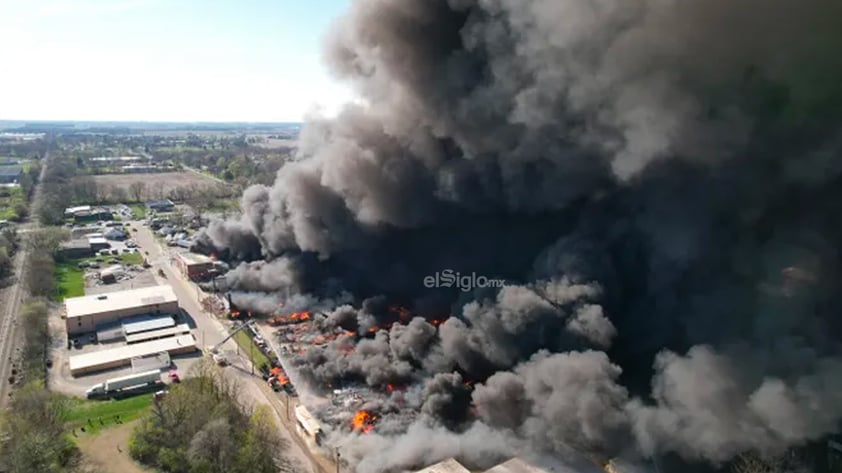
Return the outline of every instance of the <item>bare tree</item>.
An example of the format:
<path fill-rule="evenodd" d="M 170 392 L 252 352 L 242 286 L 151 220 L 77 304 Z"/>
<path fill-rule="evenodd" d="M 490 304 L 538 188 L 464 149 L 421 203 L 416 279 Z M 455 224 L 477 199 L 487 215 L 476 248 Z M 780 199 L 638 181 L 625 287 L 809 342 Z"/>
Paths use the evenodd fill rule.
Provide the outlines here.
<path fill-rule="evenodd" d="M 130 184 L 129 188 L 129 192 L 134 200 L 135 202 L 140 202 L 144 196 L 146 192 L 146 184 L 141 181 L 135 181 Z"/>
<path fill-rule="evenodd" d="M 122 203 L 127 202 L 128 196 L 126 189 L 120 186 L 114 186 L 110 188 L 109 197 L 113 202 Z"/>

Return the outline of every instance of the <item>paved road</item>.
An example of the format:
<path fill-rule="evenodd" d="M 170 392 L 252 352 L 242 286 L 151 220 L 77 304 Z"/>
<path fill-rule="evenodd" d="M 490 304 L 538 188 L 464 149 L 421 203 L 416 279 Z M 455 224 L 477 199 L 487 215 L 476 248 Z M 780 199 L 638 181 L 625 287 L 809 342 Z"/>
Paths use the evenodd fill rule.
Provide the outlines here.
<path fill-rule="evenodd" d="M 196 335 L 200 348 L 208 348 L 218 343 L 228 335 L 228 330 L 223 323 L 201 309 L 200 298 L 205 296 L 197 286 L 184 279 L 174 268 L 171 263 L 171 258 L 176 250 L 161 246 L 148 227 L 142 226 L 141 222 L 132 222 L 132 227 L 137 228 L 137 232 L 131 231 L 134 239 L 150 264 L 158 282 L 172 286 L 179 300 L 180 306 L 192 316 L 196 326 Z M 240 357 L 228 357 L 232 365 L 225 370 L 237 379 L 242 393 L 242 399 L 248 401 L 253 405 L 263 404 L 271 407 L 276 425 L 281 428 L 281 434 L 290 444 L 292 457 L 307 470 L 319 473 L 333 473 L 336 466 L 323 456 L 312 453 L 304 441 L 295 433 L 293 408 L 284 402 L 289 400 L 272 391 L 260 376 L 252 376 L 250 364 L 246 353 L 242 352 Z M 228 353 L 234 353 L 239 349 L 232 338 L 219 349 Z M 158 276 L 158 269 L 162 270 L 165 277 Z"/>
<path fill-rule="evenodd" d="M 225 185 L 231 185 L 231 183 L 225 181 L 217 177 L 202 172 L 194 168 L 182 165 L 183 169 L 201 176 L 212 180 L 218 183 Z"/>
<path fill-rule="evenodd" d="M 18 319 L 20 307 L 26 292 L 25 284 L 27 268 L 25 264 L 27 260 L 28 250 L 27 233 L 33 229 L 37 228 L 37 220 L 25 225 L 28 232 L 22 232 L 20 244 L 20 249 L 14 259 L 15 280 L 12 286 L 4 288 L 5 294 L 4 300 L 5 305 L 0 311 L 1 318 L 0 323 L 0 407 L 5 407 L 11 393 L 11 385 L 9 381 L 15 349 L 19 347 L 20 339 L 18 327 Z M 38 183 L 35 188 L 30 208 L 36 208 L 36 203 L 40 202 L 42 185 L 49 158 L 49 149 L 42 160 L 42 168 Z"/>

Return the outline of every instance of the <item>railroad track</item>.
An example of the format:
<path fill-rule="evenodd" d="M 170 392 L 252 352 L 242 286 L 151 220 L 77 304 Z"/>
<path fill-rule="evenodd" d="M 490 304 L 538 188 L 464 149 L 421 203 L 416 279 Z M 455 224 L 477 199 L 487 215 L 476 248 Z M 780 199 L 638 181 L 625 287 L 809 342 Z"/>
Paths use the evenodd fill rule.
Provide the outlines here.
<path fill-rule="evenodd" d="M 12 386 L 9 382 L 11 375 L 13 361 L 16 357 L 15 349 L 18 345 L 18 339 L 16 335 L 18 326 L 18 316 L 23 296 L 22 284 L 23 284 L 25 268 L 24 264 L 27 258 L 27 252 L 24 248 L 15 255 L 14 269 L 16 277 L 16 281 L 8 290 L 7 298 L 0 323 L 0 407 L 4 407 L 9 399 L 9 393 Z"/>
<path fill-rule="evenodd" d="M 15 282 L 8 289 L 6 305 L 1 310 L 2 320 L 0 320 L 0 408 L 6 408 L 12 387 L 10 380 L 13 361 L 16 357 L 15 349 L 20 345 L 19 314 L 21 305 L 26 294 L 25 282 L 28 269 L 25 264 L 28 258 L 29 249 L 27 240 L 31 230 L 37 229 L 37 221 L 33 221 L 27 228 L 20 232 L 20 239 L 19 250 L 15 256 L 14 267 Z M 34 210 L 40 200 L 42 185 L 49 158 L 49 148 L 45 153 L 38 182 L 35 187 L 32 200 L 29 207 Z"/>

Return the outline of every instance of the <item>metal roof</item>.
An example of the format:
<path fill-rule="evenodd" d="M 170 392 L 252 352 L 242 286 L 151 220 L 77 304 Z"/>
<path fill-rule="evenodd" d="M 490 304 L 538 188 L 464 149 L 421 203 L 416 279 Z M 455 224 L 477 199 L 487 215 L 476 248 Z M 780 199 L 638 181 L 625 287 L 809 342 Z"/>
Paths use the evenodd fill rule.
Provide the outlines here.
<path fill-rule="evenodd" d="M 65 300 L 67 319 L 83 316 L 121 310 L 168 303 L 177 302 L 177 298 L 171 286 L 165 285 L 101 294 L 70 298 Z"/>
<path fill-rule="evenodd" d="M 134 334 L 176 326 L 173 317 L 167 316 L 163 317 L 147 317 L 143 319 L 139 319 L 135 318 L 122 324 L 124 333 L 128 336 Z"/>
<path fill-rule="evenodd" d="M 181 348 L 188 347 L 196 348 L 196 343 L 195 338 L 190 334 L 177 337 L 173 337 L 156 340 L 88 353 L 76 355 L 69 358 L 69 367 L 71 372 L 88 369 L 94 367 L 111 363 L 122 360 L 128 360 L 135 357 L 140 357 L 162 352 L 167 352 Z"/>
<path fill-rule="evenodd" d="M 470 473 L 470 471 L 453 458 L 449 458 L 445 460 L 427 467 L 417 472 L 418 473 Z"/>
<path fill-rule="evenodd" d="M 316 435 L 320 430 L 320 426 L 317 420 L 310 413 L 305 406 L 301 405 L 295 407 L 295 412 L 296 418 L 302 426 L 307 431 L 309 435 Z"/>
<path fill-rule="evenodd" d="M 189 265 L 208 264 L 213 263 L 213 260 L 209 257 L 204 255 L 192 253 L 178 253 L 177 256 L 184 261 L 184 263 Z"/>
<path fill-rule="evenodd" d="M 0 176 L 15 177 L 19 176 L 23 171 L 20 166 L 0 166 Z"/>
<path fill-rule="evenodd" d="M 485 471 L 485 473 L 547 473 L 548 470 L 546 470 L 530 463 L 520 458 L 515 457 L 503 463 L 497 465 Z"/>
<path fill-rule="evenodd" d="M 132 334 L 127 334 L 125 338 L 127 343 L 134 343 L 154 339 L 185 334 L 190 332 L 190 327 L 186 324 L 180 324 L 178 326 Z"/>

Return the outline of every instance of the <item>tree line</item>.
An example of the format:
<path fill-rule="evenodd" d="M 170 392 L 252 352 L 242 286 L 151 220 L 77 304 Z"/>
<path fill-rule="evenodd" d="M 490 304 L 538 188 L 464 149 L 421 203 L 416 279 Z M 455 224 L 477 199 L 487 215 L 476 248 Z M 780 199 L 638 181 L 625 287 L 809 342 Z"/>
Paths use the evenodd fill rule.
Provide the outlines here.
<path fill-rule="evenodd" d="M 289 446 L 279 435 L 266 405 L 250 410 L 239 401 L 237 386 L 214 365 L 203 360 L 196 368 L 196 376 L 171 387 L 169 391 L 138 424 L 130 438 L 130 455 L 141 463 L 169 473 L 272 473 L 293 471 L 293 466 L 284 455 Z"/>

